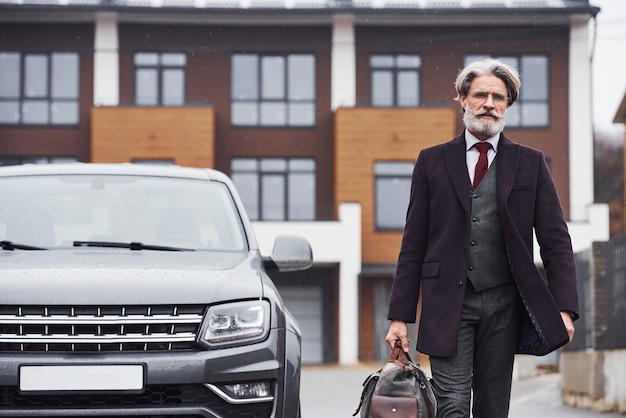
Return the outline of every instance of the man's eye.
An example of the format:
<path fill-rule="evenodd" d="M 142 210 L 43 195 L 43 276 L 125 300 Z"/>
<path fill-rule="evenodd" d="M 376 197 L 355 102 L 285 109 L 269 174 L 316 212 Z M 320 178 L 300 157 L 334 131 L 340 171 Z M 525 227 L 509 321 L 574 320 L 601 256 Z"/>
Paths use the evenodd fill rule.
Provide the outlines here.
<path fill-rule="evenodd" d="M 490 95 L 494 103 L 503 103 L 508 99 L 504 95 L 497 93 L 492 94 L 484 92 L 477 92 L 472 95 L 472 99 L 478 103 L 482 103 L 486 101 L 487 100 Z"/>

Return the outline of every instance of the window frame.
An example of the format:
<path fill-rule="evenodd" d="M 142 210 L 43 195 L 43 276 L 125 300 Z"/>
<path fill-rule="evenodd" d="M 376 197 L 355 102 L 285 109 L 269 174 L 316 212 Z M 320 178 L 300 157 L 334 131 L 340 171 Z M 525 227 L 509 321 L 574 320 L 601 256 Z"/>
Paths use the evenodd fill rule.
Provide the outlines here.
<path fill-rule="evenodd" d="M 5 166 L 10 166 L 28 164 L 66 164 L 78 162 L 78 160 L 76 157 L 68 156 L 0 156 L 0 167 Z"/>
<path fill-rule="evenodd" d="M 5 95 L 0 90 L 0 107 L 4 104 L 17 106 L 14 111 L 16 119 L 3 121 L 0 116 L 0 125 L 5 126 L 9 125 L 16 126 L 78 126 L 80 122 L 80 111 L 81 93 L 80 89 L 81 71 L 80 53 L 72 50 L 66 51 L 61 50 L 49 51 L 17 51 L 1 50 L 0 55 L 17 55 L 17 92 L 12 96 L 10 91 Z M 55 70 L 62 74 L 72 74 L 65 68 L 66 63 L 55 64 L 57 58 L 68 54 L 74 62 L 75 66 L 73 70 L 75 78 L 67 81 L 74 86 L 70 89 L 71 95 L 67 96 L 68 88 L 59 88 L 58 84 L 65 83 L 66 80 L 56 80 L 55 75 Z M 73 111 L 70 119 L 60 119 L 55 115 L 56 105 L 68 105 L 73 106 Z M 29 74 L 32 70 L 36 71 L 35 75 L 40 77 L 40 92 L 28 92 L 30 80 Z M 28 104 L 44 106 L 40 111 L 40 115 L 46 115 L 40 120 L 28 119 Z M 29 64 L 33 58 L 44 58 L 45 62 L 43 70 L 39 67 Z M 54 92 L 58 90 L 66 93 L 60 95 Z M 67 114 L 67 110 L 62 110 L 59 114 Z M 0 71 L 6 71 L 1 67 Z M 7 107 L 7 112 L 11 110 Z"/>
<path fill-rule="evenodd" d="M 371 53 L 368 61 L 369 67 L 370 93 L 370 106 L 378 108 L 403 108 L 418 107 L 422 106 L 422 58 L 420 54 L 416 53 Z M 400 98 L 398 93 L 400 90 L 400 78 L 403 73 L 417 74 L 416 90 L 415 95 L 416 103 L 406 104 L 400 103 Z M 390 104 L 381 104 L 375 103 L 375 73 L 386 73 L 391 75 L 391 79 Z M 408 66 L 403 66 L 398 63 L 400 58 L 410 58 L 417 59 L 418 63 L 416 67 Z M 390 58 L 394 62 L 390 65 L 377 65 L 372 61 L 376 58 Z"/>
<path fill-rule="evenodd" d="M 138 50 L 133 53 L 133 74 L 134 96 L 134 102 L 135 106 L 148 107 L 181 107 L 187 105 L 187 56 L 185 52 L 144 50 Z M 139 103 L 139 91 L 138 72 L 142 70 L 154 70 L 156 73 L 156 91 L 154 93 L 155 103 Z M 164 95 L 165 85 L 164 73 L 171 70 L 179 70 L 182 74 L 182 84 L 180 93 L 181 103 L 166 103 Z M 156 54 L 157 60 L 156 64 L 137 63 L 137 59 L 139 54 L 150 55 Z M 177 55 L 185 59 L 182 64 L 162 63 L 165 55 Z"/>
<path fill-rule="evenodd" d="M 230 172 L 230 177 L 238 190 L 243 189 L 237 180 L 238 175 L 252 175 L 257 176 L 254 180 L 255 193 L 240 194 L 249 217 L 253 221 L 315 221 L 317 214 L 317 163 L 314 158 L 304 157 L 235 157 L 231 159 Z M 313 181 L 311 197 L 312 201 L 310 206 L 311 216 L 295 216 L 293 209 L 295 205 L 294 198 L 290 193 L 292 176 L 304 173 L 310 175 Z M 280 177 L 282 181 L 282 217 L 270 217 L 265 213 L 266 203 L 264 199 L 264 181 L 273 177 Z M 311 163 L 311 169 L 292 167 L 290 163 L 299 161 Z M 263 168 L 263 163 L 273 163 L 271 162 L 284 163 L 284 169 L 270 168 Z M 245 197 L 250 195 L 255 195 L 255 201 L 256 208 L 250 207 Z M 246 168 L 235 168 L 236 162 L 244 162 L 251 165 Z"/>
<path fill-rule="evenodd" d="M 378 160 L 373 162 L 373 170 L 374 192 L 373 200 L 374 210 L 374 228 L 376 232 L 395 232 L 404 230 L 409 202 L 412 177 L 415 161 L 401 160 Z M 407 189 L 402 192 L 402 196 L 398 195 L 398 199 L 406 199 L 406 206 L 399 212 L 400 220 L 397 225 L 381 225 L 379 215 L 384 208 L 379 207 L 379 192 L 383 187 L 378 180 L 393 180 L 395 179 L 407 182 Z M 394 165 L 397 166 L 395 171 L 387 169 L 383 173 L 379 168 L 384 165 L 390 167 Z"/>
<path fill-rule="evenodd" d="M 317 124 L 317 75 L 316 71 L 317 59 L 315 53 L 301 52 L 247 52 L 240 51 L 231 53 L 230 118 L 231 126 L 237 128 L 260 128 L 264 129 L 273 128 L 307 129 L 314 128 Z M 291 97 L 292 91 L 290 81 L 293 76 L 290 59 L 299 57 L 312 60 L 310 85 L 305 86 L 312 96 L 300 99 Z M 237 74 L 240 70 L 235 61 L 241 57 L 248 57 L 255 60 L 255 67 L 251 69 L 252 82 L 247 86 L 250 91 L 249 97 L 242 97 L 239 91 L 242 87 Z M 279 73 L 283 80 L 277 80 L 274 85 L 280 87 L 281 92 L 276 96 L 264 91 L 267 85 L 264 81 L 267 75 Z M 310 106 L 309 117 L 307 121 L 299 122 L 293 119 L 292 108 L 299 105 Z M 264 115 L 269 115 L 263 111 L 272 106 L 282 107 L 282 121 L 276 119 L 274 123 L 264 119 Z M 282 70 L 268 73 L 264 67 L 272 62 L 270 60 L 282 59 Z M 252 115 L 249 121 L 238 120 L 239 113 L 235 108 L 246 106 L 250 109 L 247 113 Z"/>

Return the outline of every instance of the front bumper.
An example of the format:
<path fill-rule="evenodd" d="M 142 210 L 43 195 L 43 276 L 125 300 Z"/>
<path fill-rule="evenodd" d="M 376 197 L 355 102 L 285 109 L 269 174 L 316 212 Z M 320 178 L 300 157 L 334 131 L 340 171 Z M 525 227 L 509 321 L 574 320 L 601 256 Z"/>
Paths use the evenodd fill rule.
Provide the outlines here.
<path fill-rule="evenodd" d="M 0 416 L 23 417 L 32 416 L 79 417 L 112 416 L 159 417 L 203 417 L 214 418 L 247 417 L 296 417 L 295 411 L 286 411 L 284 405 L 294 403 L 285 401 L 285 397 L 298 396 L 299 382 L 292 382 L 294 373 L 285 373 L 285 331 L 273 329 L 265 342 L 246 346 L 215 350 L 187 352 L 77 353 L 0 353 Z M 20 392 L 20 365 L 87 365 L 143 365 L 144 375 L 143 389 L 127 391 L 92 391 Z M 212 390 L 209 386 L 227 383 L 269 381 L 273 392 L 271 398 L 247 402 L 231 402 Z"/>

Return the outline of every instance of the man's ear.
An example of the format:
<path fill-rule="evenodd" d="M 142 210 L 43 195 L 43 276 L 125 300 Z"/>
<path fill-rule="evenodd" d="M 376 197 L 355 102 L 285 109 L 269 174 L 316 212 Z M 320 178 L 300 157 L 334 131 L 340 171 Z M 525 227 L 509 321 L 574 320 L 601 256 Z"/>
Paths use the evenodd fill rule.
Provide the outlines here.
<path fill-rule="evenodd" d="M 461 96 L 459 99 L 459 101 L 464 112 L 466 110 L 467 102 L 467 96 Z"/>

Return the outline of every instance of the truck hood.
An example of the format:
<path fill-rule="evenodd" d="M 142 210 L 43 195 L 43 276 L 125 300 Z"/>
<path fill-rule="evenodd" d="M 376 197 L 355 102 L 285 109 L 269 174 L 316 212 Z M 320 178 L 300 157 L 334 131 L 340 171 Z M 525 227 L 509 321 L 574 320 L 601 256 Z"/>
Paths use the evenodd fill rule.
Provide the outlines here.
<path fill-rule="evenodd" d="M 203 304 L 240 299 L 259 298 L 263 297 L 263 287 L 259 267 L 258 254 L 242 252 L 229 253 L 200 251 L 191 252 L 136 251 L 113 249 L 81 249 L 71 250 L 35 251 L 4 251 L 0 253 L 0 304 L 60 305 L 107 304 Z"/>

